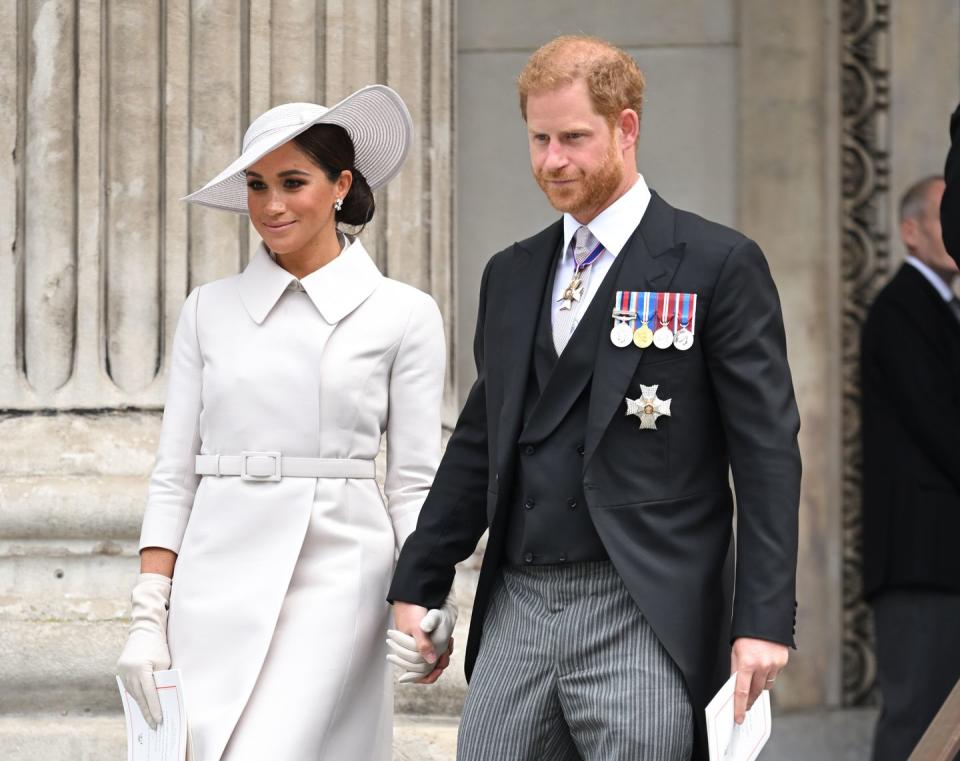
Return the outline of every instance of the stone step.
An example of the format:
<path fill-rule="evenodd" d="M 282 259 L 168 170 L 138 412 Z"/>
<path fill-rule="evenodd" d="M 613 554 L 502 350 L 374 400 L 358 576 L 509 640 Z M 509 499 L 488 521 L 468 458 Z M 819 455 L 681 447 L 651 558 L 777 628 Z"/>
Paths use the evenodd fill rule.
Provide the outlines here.
<path fill-rule="evenodd" d="M 121 761 L 126 756 L 122 717 L 118 715 L 48 715 L 0 716 L 0 756 L 6 761 Z M 873 723 L 876 717 L 876 709 L 848 709 L 828 711 L 795 712 L 775 716 L 773 735 L 760 757 L 761 761 L 869 761 Z M 458 720 L 449 716 L 421 716 L 398 714 L 395 720 L 394 741 L 394 761 L 454 761 Z"/>
<path fill-rule="evenodd" d="M 0 757 L 7 761 L 122 761 L 127 757 L 122 715 L 63 716 L 62 715 L 14 715 L 0 716 Z M 458 723 L 454 717 L 400 716 L 396 717 L 394 733 L 394 761 L 452 761 L 455 756 L 456 735 Z"/>
<path fill-rule="evenodd" d="M 116 596 L 102 598 L 82 598 L 70 601 L 61 598 L 20 600 L 17 605 L 29 607 L 27 619 L 0 616 L 0 711 L 0 715 L 34 711 L 50 713 L 79 710 L 100 713 L 112 711 L 117 704 L 116 686 L 113 678 L 115 661 L 125 641 L 127 626 L 125 606 L 116 602 Z M 458 645 L 449 668 L 439 682 L 433 685 L 397 685 L 395 703 L 398 713 L 456 715 L 461 713 L 466 689 L 462 657 L 470 617 L 465 614 L 455 630 L 455 641 Z"/>
<path fill-rule="evenodd" d="M 113 678 L 115 661 L 122 647 L 126 634 L 126 622 L 120 622 L 9 621 L 1 623 L 3 633 L 0 644 L 0 714 L 32 711 L 55 712 L 82 710 L 98 713 L 113 710 L 117 702 L 116 686 Z M 395 703 L 398 713 L 460 715 L 466 690 L 461 653 L 455 653 L 450 667 L 439 682 L 433 685 L 397 685 Z"/>

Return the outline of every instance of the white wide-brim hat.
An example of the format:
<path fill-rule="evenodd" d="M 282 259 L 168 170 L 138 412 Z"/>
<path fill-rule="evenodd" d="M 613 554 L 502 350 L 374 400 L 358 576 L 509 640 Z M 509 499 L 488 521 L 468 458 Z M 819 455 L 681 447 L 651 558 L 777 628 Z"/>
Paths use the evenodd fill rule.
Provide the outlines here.
<path fill-rule="evenodd" d="M 274 107 L 257 118 L 245 133 L 241 155 L 202 188 L 186 196 L 181 200 L 242 214 L 248 213 L 245 170 L 262 157 L 316 124 L 335 124 L 345 128 L 355 147 L 355 166 L 363 175 L 372 190 L 382 186 L 398 173 L 407 155 L 412 138 L 413 126 L 409 111 L 398 93 L 384 85 L 370 85 L 355 92 L 330 108 L 310 103 L 289 103 Z"/>

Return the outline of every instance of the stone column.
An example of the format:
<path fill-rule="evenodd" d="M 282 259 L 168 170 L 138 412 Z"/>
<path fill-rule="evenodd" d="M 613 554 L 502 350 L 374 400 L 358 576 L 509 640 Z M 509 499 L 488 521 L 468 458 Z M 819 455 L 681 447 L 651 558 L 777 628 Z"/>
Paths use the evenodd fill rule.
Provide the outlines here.
<path fill-rule="evenodd" d="M 429 291 L 441 306 L 453 355 L 452 89 L 454 12 L 451 0 L 242 0 L 157 0 L 21 0 L 0 4 L 0 41 L 18 62 L 0 70 L 0 105 L 10 117 L 0 122 L 0 178 L 8 191 L 0 195 L 0 742 L 5 758 L 103 758 L 116 755 L 117 694 L 110 674 L 125 633 L 129 589 L 137 570 L 136 543 L 164 398 L 170 344 L 181 304 L 191 287 L 241 270 L 256 239 L 245 217 L 188 207 L 178 199 L 205 182 L 237 155 L 245 128 L 253 117 L 275 104 L 297 99 L 331 105 L 362 85 L 383 81 L 401 92 L 415 119 L 415 142 L 403 171 L 378 197 L 378 219 L 361 236 L 386 274 Z M 451 424 L 455 410 L 454 361 L 448 364 L 445 420 Z"/>

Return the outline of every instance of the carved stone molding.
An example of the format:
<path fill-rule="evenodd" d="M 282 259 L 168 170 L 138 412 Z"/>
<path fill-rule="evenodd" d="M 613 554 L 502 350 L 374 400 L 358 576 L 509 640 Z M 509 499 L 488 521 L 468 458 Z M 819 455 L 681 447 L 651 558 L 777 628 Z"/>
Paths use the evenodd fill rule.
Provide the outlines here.
<path fill-rule="evenodd" d="M 843 610 L 842 697 L 844 705 L 859 705 L 873 702 L 875 671 L 870 610 L 862 599 L 860 396 L 859 370 L 860 336 L 867 309 L 880 286 L 886 281 L 891 265 L 888 213 L 889 172 L 889 0 L 842 0 L 842 82 L 842 298 L 843 444 Z"/>

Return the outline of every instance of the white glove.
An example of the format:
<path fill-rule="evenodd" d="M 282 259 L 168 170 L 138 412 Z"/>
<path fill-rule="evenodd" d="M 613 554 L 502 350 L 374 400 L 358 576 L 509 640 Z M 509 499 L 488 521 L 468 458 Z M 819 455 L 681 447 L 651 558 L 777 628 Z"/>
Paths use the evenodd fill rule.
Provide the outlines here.
<path fill-rule="evenodd" d="M 389 629 L 387 633 L 387 645 L 392 652 L 387 655 L 387 660 L 399 668 L 401 672 L 398 681 L 402 683 L 416 682 L 431 672 L 437 666 L 426 661 L 417 650 L 415 638 L 396 629 Z M 458 616 L 458 610 L 455 594 L 452 587 L 440 609 L 430 609 L 421 620 L 419 627 L 430 639 L 438 658 L 448 651 L 449 644 Z"/>
<path fill-rule="evenodd" d="M 115 666 L 126 690 L 134 699 L 148 724 L 154 729 L 163 721 L 162 711 L 153 671 L 169 669 L 171 661 L 167 641 L 166 631 L 171 585 L 171 579 L 160 574 L 142 573 L 131 593 L 132 609 L 132 620 L 126 644 Z"/>

